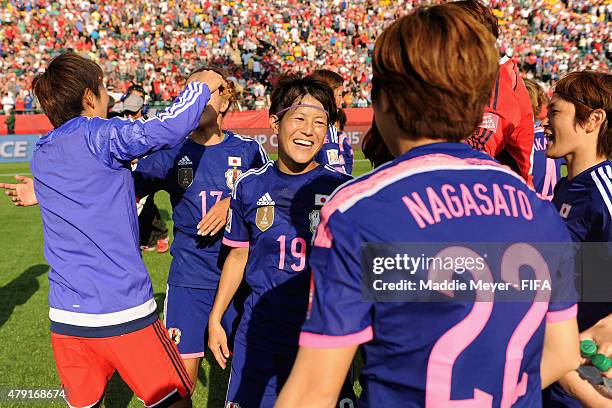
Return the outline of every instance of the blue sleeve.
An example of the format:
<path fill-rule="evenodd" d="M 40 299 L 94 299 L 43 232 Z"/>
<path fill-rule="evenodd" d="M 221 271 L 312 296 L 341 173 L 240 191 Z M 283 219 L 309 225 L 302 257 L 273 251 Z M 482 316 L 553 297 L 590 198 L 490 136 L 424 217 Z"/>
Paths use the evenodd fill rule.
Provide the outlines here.
<path fill-rule="evenodd" d="M 328 165 L 325 152 L 325 144 L 323 144 L 323 146 L 321 148 L 314 157 L 314 160 L 318 163 L 322 165 Z"/>
<path fill-rule="evenodd" d="M 253 139 L 255 141 L 250 142 L 251 148 L 250 162 L 248 166 L 249 169 L 256 169 L 261 167 L 270 160 L 265 150 L 261 144 L 257 140 Z"/>
<path fill-rule="evenodd" d="M 342 166 L 342 163 L 340 159 L 340 150 L 338 144 L 329 142 L 324 144 L 319 152 L 315 157 L 315 161 L 322 165 L 327 165 L 331 166 L 336 169 Z"/>
<path fill-rule="evenodd" d="M 578 272 L 579 266 L 577 257 L 579 256 L 580 244 L 572 242 L 568 231 L 563 231 L 561 239 L 567 239 L 567 241 L 547 245 L 548 249 L 553 252 L 553 256 L 557 259 L 556 266 L 550 269 L 551 291 L 551 295 L 549 304 L 547 321 L 554 322 L 570 319 L 576 316 L 576 303 L 578 299 L 577 285 L 578 281 Z"/>
<path fill-rule="evenodd" d="M 236 182 L 234 191 L 230 203 L 230 207 L 223 240 L 223 244 L 232 247 L 248 247 L 250 237 L 248 228 L 243 210 L 243 192 L 242 185 L 239 178 Z"/>
<path fill-rule="evenodd" d="M 601 231 L 601 237 L 600 242 L 612 242 L 612 204 L 608 206 L 605 202 L 604 205 L 600 210 L 602 214 Z"/>
<path fill-rule="evenodd" d="M 353 149 L 351 145 L 348 137 L 345 137 L 343 141 L 343 152 L 342 154 L 344 158 L 344 166 L 346 174 L 351 175 L 353 170 L 354 154 Z"/>
<path fill-rule="evenodd" d="M 338 211 L 332 214 L 329 224 L 322 210 L 322 218 L 317 231 L 309 261 L 312 275 L 310 301 L 307 318 L 302 328 L 299 345 L 309 347 L 341 347 L 364 343 L 372 339 L 372 312 L 373 304 L 362 300 L 360 250 L 360 240 L 352 224 Z"/>
<path fill-rule="evenodd" d="M 210 98 L 210 93 L 207 84 L 192 81 L 182 92 L 172 105 L 160 114 L 147 119 L 131 120 L 120 118 L 105 119 L 94 118 L 88 123 L 89 129 L 86 135 L 88 146 L 93 155 L 99 158 L 108 166 L 114 168 L 123 167 L 125 162 L 144 156 L 158 150 L 173 147 L 182 141 L 197 126 L 202 113 Z"/>
<path fill-rule="evenodd" d="M 315 161 L 322 165 L 331 165 L 332 167 L 340 165 L 339 155 L 338 132 L 334 125 L 329 125 L 324 142 L 320 150 L 315 156 Z"/>
<path fill-rule="evenodd" d="M 173 166 L 173 161 L 171 155 L 167 154 L 167 150 L 154 153 L 139 160 L 133 173 L 136 195 L 138 197 L 144 197 L 157 191 L 165 189 L 165 181 Z"/>

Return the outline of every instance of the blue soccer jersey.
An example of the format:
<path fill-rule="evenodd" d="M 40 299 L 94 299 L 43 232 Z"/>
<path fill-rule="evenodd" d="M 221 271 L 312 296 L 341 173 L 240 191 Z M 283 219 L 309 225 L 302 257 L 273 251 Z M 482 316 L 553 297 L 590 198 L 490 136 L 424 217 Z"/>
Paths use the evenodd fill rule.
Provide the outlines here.
<path fill-rule="evenodd" d="M 565 221 L 573 239 L 577 242 L 612 242 L 612 162 L 606 160 L 582 172 L 570 180 L 564 177 L 559 182 L 555 190 L 553 202 L 559 213 Z"/>
<path fill-rule="evenodd" d="M 307 259 L 312 235 L 319 221 L 319 210 L 333 191 L 350 177 L 322 165 L 305 174 L 293 175 L 282 173 L 274 162 L 270 162 L 260 169 L 248 172 L 238 180 L 231 203 L 231 211 L 223 242 L 230 247 L 250 247 L 249 256 L 245 271 L 245 279 L 252 291 L 245 304 L 244 314 L 236 335 L 236 341 L 273 349 L 279 352 L 296 352 L 300 327 L 304 320 L 308 301 L 308 291 L 309 279 Z"/>
<path fill-rule="evenodd" d="M 612 242 L 612 163 L 606 160 L 582 172 L 570 180 L 562 178 L 556 186 L 554 197 L 552 201 L 561 216 L 565 221 L 573 240 L 577 242 Z M 612 304 L 599 302 L 585 302 L 579 304 L 577 317 L 580 331 L 584 331 L 612 312 Z M 563 390 L 559 384 L 555 384 L 545 392 L 545 407 L 582 407 L 581 403 Z M 583 285 L 583 290 L 587 290 Z"/>
<path fill-rule="evenodd" d="M 344 146 L 341 147 L 338 129 L 331 124 L 328 128 L 324 142 L 321 148 L 315 157 L 315 161 L 323 165 L 327 165 L 339 172 L 350 174 L 350 173 L 346 171 L 345 164 L 345 158 L 343 154 Z M 351 171 L 352 169 L 352 155 L 351 157 Z"/>
<path fill-rule="evenodd" d="M 574 241 L 579 242 L 612 242 L 612 163 L 607 160 L 582 172 L 570 180 L 562 178 L 556 187 L 553 202 L 567 226 Z M 585 330 L 595 324 L 599 320 L 612 312 L 612 303 L 580 303 L 578 310 L 578 322 L 580 330 Z"/>
<path fill-rule="evenodd" d="M 173 209 L 174 235 L 171 250 L 173 258 L 167 282 L 172 285 L 205 289 L 216 289 L 219 280 L 222 263 L 220 255 L 222 232 L 214 237 L 201 237 L 197 235 L 197 225 L 208 210 L 219 201 L 230 196 L 235 182 L 239 176 L 248 170 L 260 167 L 268 161 L 267 155 L 259 143 L 254 139 L 237 135 L 225 130 L 225 138 L 221 143 L 209 146 L 201 145 L 188 139 L 173 149 L 153 154 L 139 161 L 134 173 L 137 197 L 142 197 L 159 190 L 165 190 L 169 193 Z"/>
<path fill-rule="evenodd" d="M 339 142 L 340 153 L 342 158 L 343 164 L 343 169 L 345 174 L 352 175 L 354 160 L 354 152 L 351 144 L 350 139 L 348 134 L 342 131 L 340 131 L 338 136 Z"/>
<path fill-rule="evenodd" d="M 540 365 L 546 320 L 559 321 L 575 317 L 575 302 L 491 302 L 381 302 L 364 300 L 362 292 L 361 246 L 368 243 L 515 242 L 571 242 L 568 232 L 551 204 L 538 198 L 517 175 L 485 155 L 462 143 L 436 143 L 417 147 L 388 164 L 340 188 L 323 208 L 310 259 L 313 279 L 309 316 L 302 329 L 300 345 L 304 347 L 345 347 L 363 343 L 364 365 L 361 381 L 363 391 L 359 406 L 452 407 L 454 401 L 476 407 L 535 407 L 541 404 Z M 564 271 L 559 260 L 550 269 L 554 292 L 574 294 L 573 275 Z M 491 264 L 491 273 L 506 278 L 508 273 Z"/>
<path fill-rule="evenodd" d="M 534 146 L 533 150 L 532 171 L 534 187 L 536 191 L 543 199 L 552 200 L 555 186 L 560 178 L 560 169 L 565 160 L 547 158 L 545 152 L 547 144 L 547 140 L 545 136 L 544 129 L 541 125 L 541 122 L 537 122 L 534 131 Z"/>

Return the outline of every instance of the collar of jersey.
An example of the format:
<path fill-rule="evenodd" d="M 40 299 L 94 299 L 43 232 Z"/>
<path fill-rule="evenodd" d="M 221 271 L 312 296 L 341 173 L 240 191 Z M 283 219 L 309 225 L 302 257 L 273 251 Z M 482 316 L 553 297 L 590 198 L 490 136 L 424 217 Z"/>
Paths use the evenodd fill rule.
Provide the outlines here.
<path fill-rule="evenodd" d="M 272 167 L 274 172 L 277 176 L 278 177 L 282 179 L 287 179 L 294 180 L 300 177 L 310 176 L 311 175 L 319 171 L 320 171 L 320 169 L 324 167 L 320 165 L 311 170 L 306 173 L 298 174 L 288 174 L 281 171 L 278 167 L 278 163 L 279 162 L 275 161 Z"/>
<path fill-rule="evenodd" d="M 193 144 L 202 148 L 211 149 L 211 148 L 215 148 L 219 146 L 221 146 L 229 140 L 230 136 L 234 134 L 230 131 L 223 130 L 224 137 L 223 140 L 220 142 L 214 145 L 203 145 L 198 143 L 194 141 L 190 138 L 187 138 L 188 141 Z"/>
<path fill-rule="evenodd" d="M 82 116 L 78 116 L 71 119 L 59 126 L 59 127 L 52 130 L 45 134 L 44 136 L 40 137 L 36 144 L 39 146 L 49 142 L 60 136 L 61 134 L 65 133 L 70 132 L 71 128 L 79 125 L 77 124 L 83 120 L 89 120 L 90 118 Z"/>
<path fill-rule="evenodd" d="M 397 162 L 415 158 L 418 157 L 433 154 L 444 154 L 461 158 L 480 158 L 492 160 L 489 156 L 484 153 L 475 150 L 465 143 L 461 142 L 437 142 L 415 147 L 409 151 L 397 157 L 395 161 Z"/>
<path fill-rule="evenodd" d="M 589 168 L 584 170 L 580 173 L 570 180 L 568 180 L 569 183 L 573 183 L 575 182 L 579 183 L 583 181 L 585 181 L 588 183 L 593 183 L 590 173 L 600 167 L 608 164 L 612 164 L 610 160 L 607 159 Z M 563 178 L 567 180 L 567 176 Z"/>

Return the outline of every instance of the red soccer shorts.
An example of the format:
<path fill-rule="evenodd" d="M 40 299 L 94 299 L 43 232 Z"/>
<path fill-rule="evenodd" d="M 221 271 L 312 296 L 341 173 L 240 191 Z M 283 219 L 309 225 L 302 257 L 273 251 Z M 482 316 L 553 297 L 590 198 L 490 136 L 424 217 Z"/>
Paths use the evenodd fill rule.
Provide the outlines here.
<path fill-rule="evenodd" d="M 148 406 L 166 406 L 191 394 L 193 387 L 174 342 L 170 339 L 167 331 L 161 322 L 157 321 L 146 328 L 124 335 L 102 338 L 83 338 L 52 333 L 51 337 L 56 365 L 66 396 L 67 401 L 71 407 L 91 407 L 101 400 L 109 380 L 116 370 L 135 395 Z"/>

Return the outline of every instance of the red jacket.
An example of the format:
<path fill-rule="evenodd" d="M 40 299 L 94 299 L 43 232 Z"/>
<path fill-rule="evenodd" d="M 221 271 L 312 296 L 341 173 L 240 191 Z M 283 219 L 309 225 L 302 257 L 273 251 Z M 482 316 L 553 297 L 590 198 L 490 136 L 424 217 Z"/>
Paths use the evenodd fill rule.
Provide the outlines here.
<path fill-rule="evenodd" d="M 485 152 L 502 163 L 507 165 L 524 178 L 529 187 L 534 185 L 531 174 L 533 144 L 534 140 L 534 119 L 528 92 L 517 68 L 510 60 L 500 65 L 500 72 L 494 88 L 492 97 L 485 109 L 482 122 L 473 134 L 466 141 L 474 148 Z"/>

